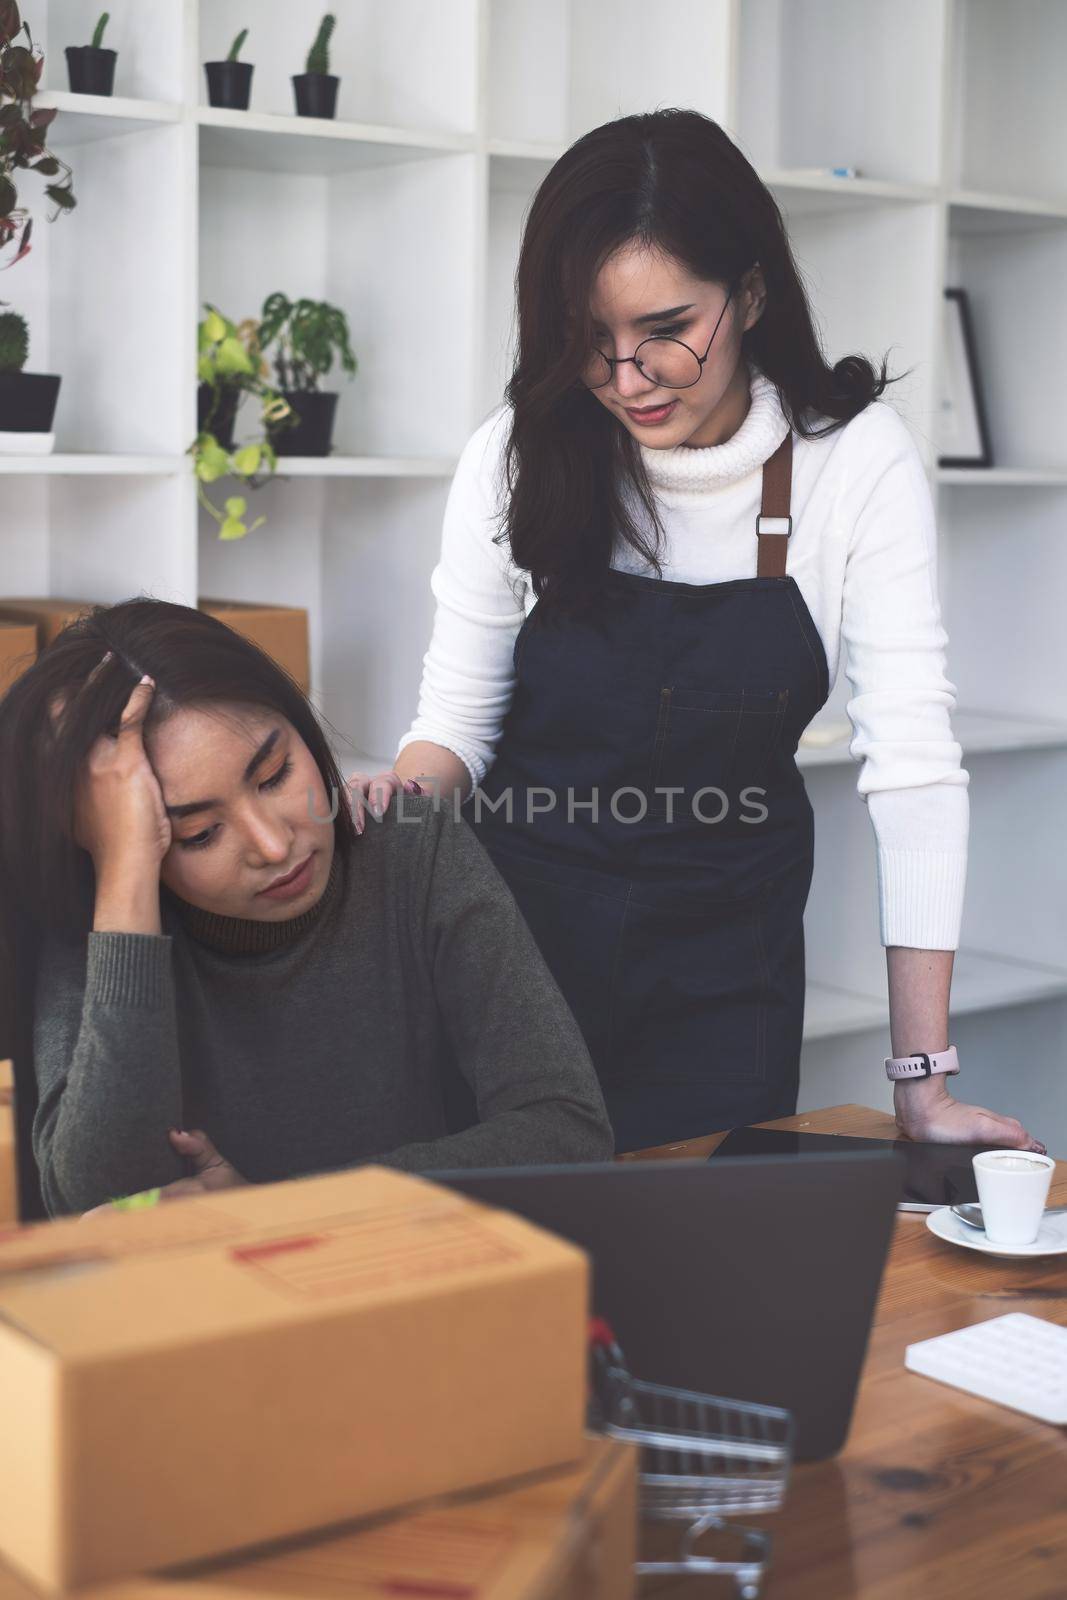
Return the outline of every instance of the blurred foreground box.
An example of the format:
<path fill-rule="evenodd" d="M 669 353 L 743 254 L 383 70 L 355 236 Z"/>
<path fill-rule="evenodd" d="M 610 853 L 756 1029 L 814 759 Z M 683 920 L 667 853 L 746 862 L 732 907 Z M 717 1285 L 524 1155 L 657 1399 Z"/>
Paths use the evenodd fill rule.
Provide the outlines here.
<path fill-rule="evenodd" d="M 75 1600 L 385 1600 L 390 1597 L 430 1600 L 634 1600 L 637 1532 L 636 1445 L 588 1436 L 581 1464 L 496 1489 L 435 1501 L 410 1512 L 277 1546 L 240 1561 L 205 1563 L 77 1591 Z M 36 1600 L 40 1593 L 0 1565 L 0 1600 Z"/>
<path fill-rule="evenodd" d="M 5 1231 L 0 1247 L 0 1552 L 14 1571 L 44 1589 L 75 1588 L 196 1560 L 581 1459 L 585 1445 L 589 1268 L 586 1253 L 513 1215 L 478 1204 L 422 1178 L 377 1167 L 183 1197 L 151 1209 L 55 1219 Z"/>

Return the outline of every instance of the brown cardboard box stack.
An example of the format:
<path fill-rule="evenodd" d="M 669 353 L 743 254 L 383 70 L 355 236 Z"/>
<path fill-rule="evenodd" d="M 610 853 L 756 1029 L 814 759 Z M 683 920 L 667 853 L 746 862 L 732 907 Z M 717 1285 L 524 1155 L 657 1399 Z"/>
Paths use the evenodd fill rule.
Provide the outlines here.
<path fill-rule="evenodd" d="M 18 1220 L 18 1204 L 16 1162 L 16 1147 L 13 1096 L 13 1063 L 9 1060 L 0 1060 L 0 1228 Z"/>
<path fill-rule="evenodd" d="M 54 597 L 9 598 L 0 596 L 0 618 L 34 628 L 36 632 L 36 644 L 38 651 L 45 649 L 64 628 L 79 615 L 90 609 L 95 602 Z"/>
<path fill-rule="evenodd" d="M 198 608 L 215 617 L 255 643 L 283 667 L 296 681 L 305 693 L 309 691 L 310 680 L 307 613 L 305 609 L 290 606 L 254 604 L 201 597 Z"/>
<path fill-rule="evenodd" d="M 582 1251 L 506 1212 L 487 1208 L 420 1178 L 373 1166 L 355 1170 L 220 1191 L 144 1210 L 67 1218 L 13 1229 L 0 1238 L 0 1551 L 18 1578 L 45 1590 L 76 1589 L 228 1553 L 440 1496 L 578 1462 L 585 1450 L 587 1258 Z"/>
<path fill-rule="evenodd" d="M 631 1600 L 635 1592 L 636 1522 L 636 1447 L 626 1442 L 587 1437 L 580 1463 L 494 1489 L 430 1502 L 409 1513 L 380 1518 L 285 1543 L 238 1559 L 203 1563 L 78 1591 L 77 1600 L 386 1600 L 404 1596 L 426 1600 Z M 38 1600 L 39 1593 L 0 1564 L 0 1600 Z"/>
<path fill-rule="evenodd" d="M 255 643 L 282 666 L 307 693 L 310 683 L 307 610 L 297 607 L 203 598 L 198 601 L 199 609 L 215 617 Z M 0 694 L 7 685 L 4 678 L 5 661 L 16 657 L 20 671 L 29 663 L 25 655 L 34 649 L 43 650 L 70 621 L 90 608 L 96 602 L 49 597 L 17 598 L 0 597 Z"/>
<path fill-rule="evenodd" d="M 31 622 L 3 616 L 0 611 L 0 697 L 33 662 L 38 650 L 36 626 Z"/>

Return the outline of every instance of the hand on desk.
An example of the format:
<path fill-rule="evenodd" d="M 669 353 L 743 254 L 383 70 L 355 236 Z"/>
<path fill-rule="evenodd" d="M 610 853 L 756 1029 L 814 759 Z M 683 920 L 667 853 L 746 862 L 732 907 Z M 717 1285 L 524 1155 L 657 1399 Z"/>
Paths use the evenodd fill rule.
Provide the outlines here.
<path fill-rule="evenodd" d="M 170 1130 L 169 1137 L 176 1152 L 193 1162 L 194 1174 L 135 1196 L 121 1198 L 126 1209 L 140 1209 L 140 1204 L 148 1205 L 196 1194 L 246 1184 L 247 1180 L 221 1155 L 203 1130 Z M 109 1200 L 82 1213 L 82 1217 L 111 1212 L 120 1202 Z"/>
<path fill-rule="evenodd" d="M 894 1109 L 897 1126 L 911 1140 L 938 1143 L 985 1144 L 1015 1148 L 1045 1154 L 1047 1148 L 1029 1133 L 1018 1120 L 954 1099 L 943 1084 L 934 1078 L 899 1082 L 894 1085 Z"/>

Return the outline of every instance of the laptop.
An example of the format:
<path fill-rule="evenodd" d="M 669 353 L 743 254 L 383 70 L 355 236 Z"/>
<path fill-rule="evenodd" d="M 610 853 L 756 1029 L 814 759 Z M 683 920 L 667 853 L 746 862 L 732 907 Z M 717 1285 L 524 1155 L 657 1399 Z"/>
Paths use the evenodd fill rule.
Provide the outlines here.
<path fill-rule="evenodd" d="M 796 1458 L 810 1460 L 832 1456 L 846 1439 L 902 1182 L 902 1165 L 889 1151 L 750 1156 L 720 1162 L 650 1161 L 432 1172 L 425 1175 L 481 1202 L 517 1213 L 586 1249 L 593 1265 L 593 1310 L 612 1326 L 634 1377 L 730 1399 L 786 1407 L 794 1416 Z"/>

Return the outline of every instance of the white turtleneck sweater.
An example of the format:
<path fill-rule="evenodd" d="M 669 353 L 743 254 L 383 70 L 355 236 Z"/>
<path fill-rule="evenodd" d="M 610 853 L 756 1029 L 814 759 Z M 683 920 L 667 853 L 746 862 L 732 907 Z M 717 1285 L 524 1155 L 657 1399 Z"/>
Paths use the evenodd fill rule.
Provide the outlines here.
<path fill-rule="evenodd" d="M 793 438 L 792 527 L 786 562 L 803 595 L 824 645 L 832 687 L 846 642 L 852 757 L 861 763 L 856 791 L 867 805 L 876 840 L 882 945 L 958 949 L 965 882 L 969 820 L 968 775 L 949 722 L 957 690 L 945 675 L 947 642 L 937 589 L 935 517 L 924 466 L 907 426 L 887 400 L 876 400 L 843 427 L 821 439 Z M 503 485 L 502 452 L 511 413 L 505 403 L 471 435 L 460 456 L 446 504 L 440 559 L 430 579 L 437 610 L 422 677 L 416 718 L 397 749 L 420 739 L 443 745 L 463 760 L 477 786 L 492 764 L 514 688 L 512 654 L 516 634 L 536 600 L 528 577 L 493 540 Z M 719 446 L 640 447 L 664 522 L 663 578 L 704 585 L 755 575 L 763 464 L 784 437 L 788 426 L 774 384 L 750 362 L 750 407 L 738 431 Z M 629 546 L 617 546 L 614 567 L 650 572 Z"/>

